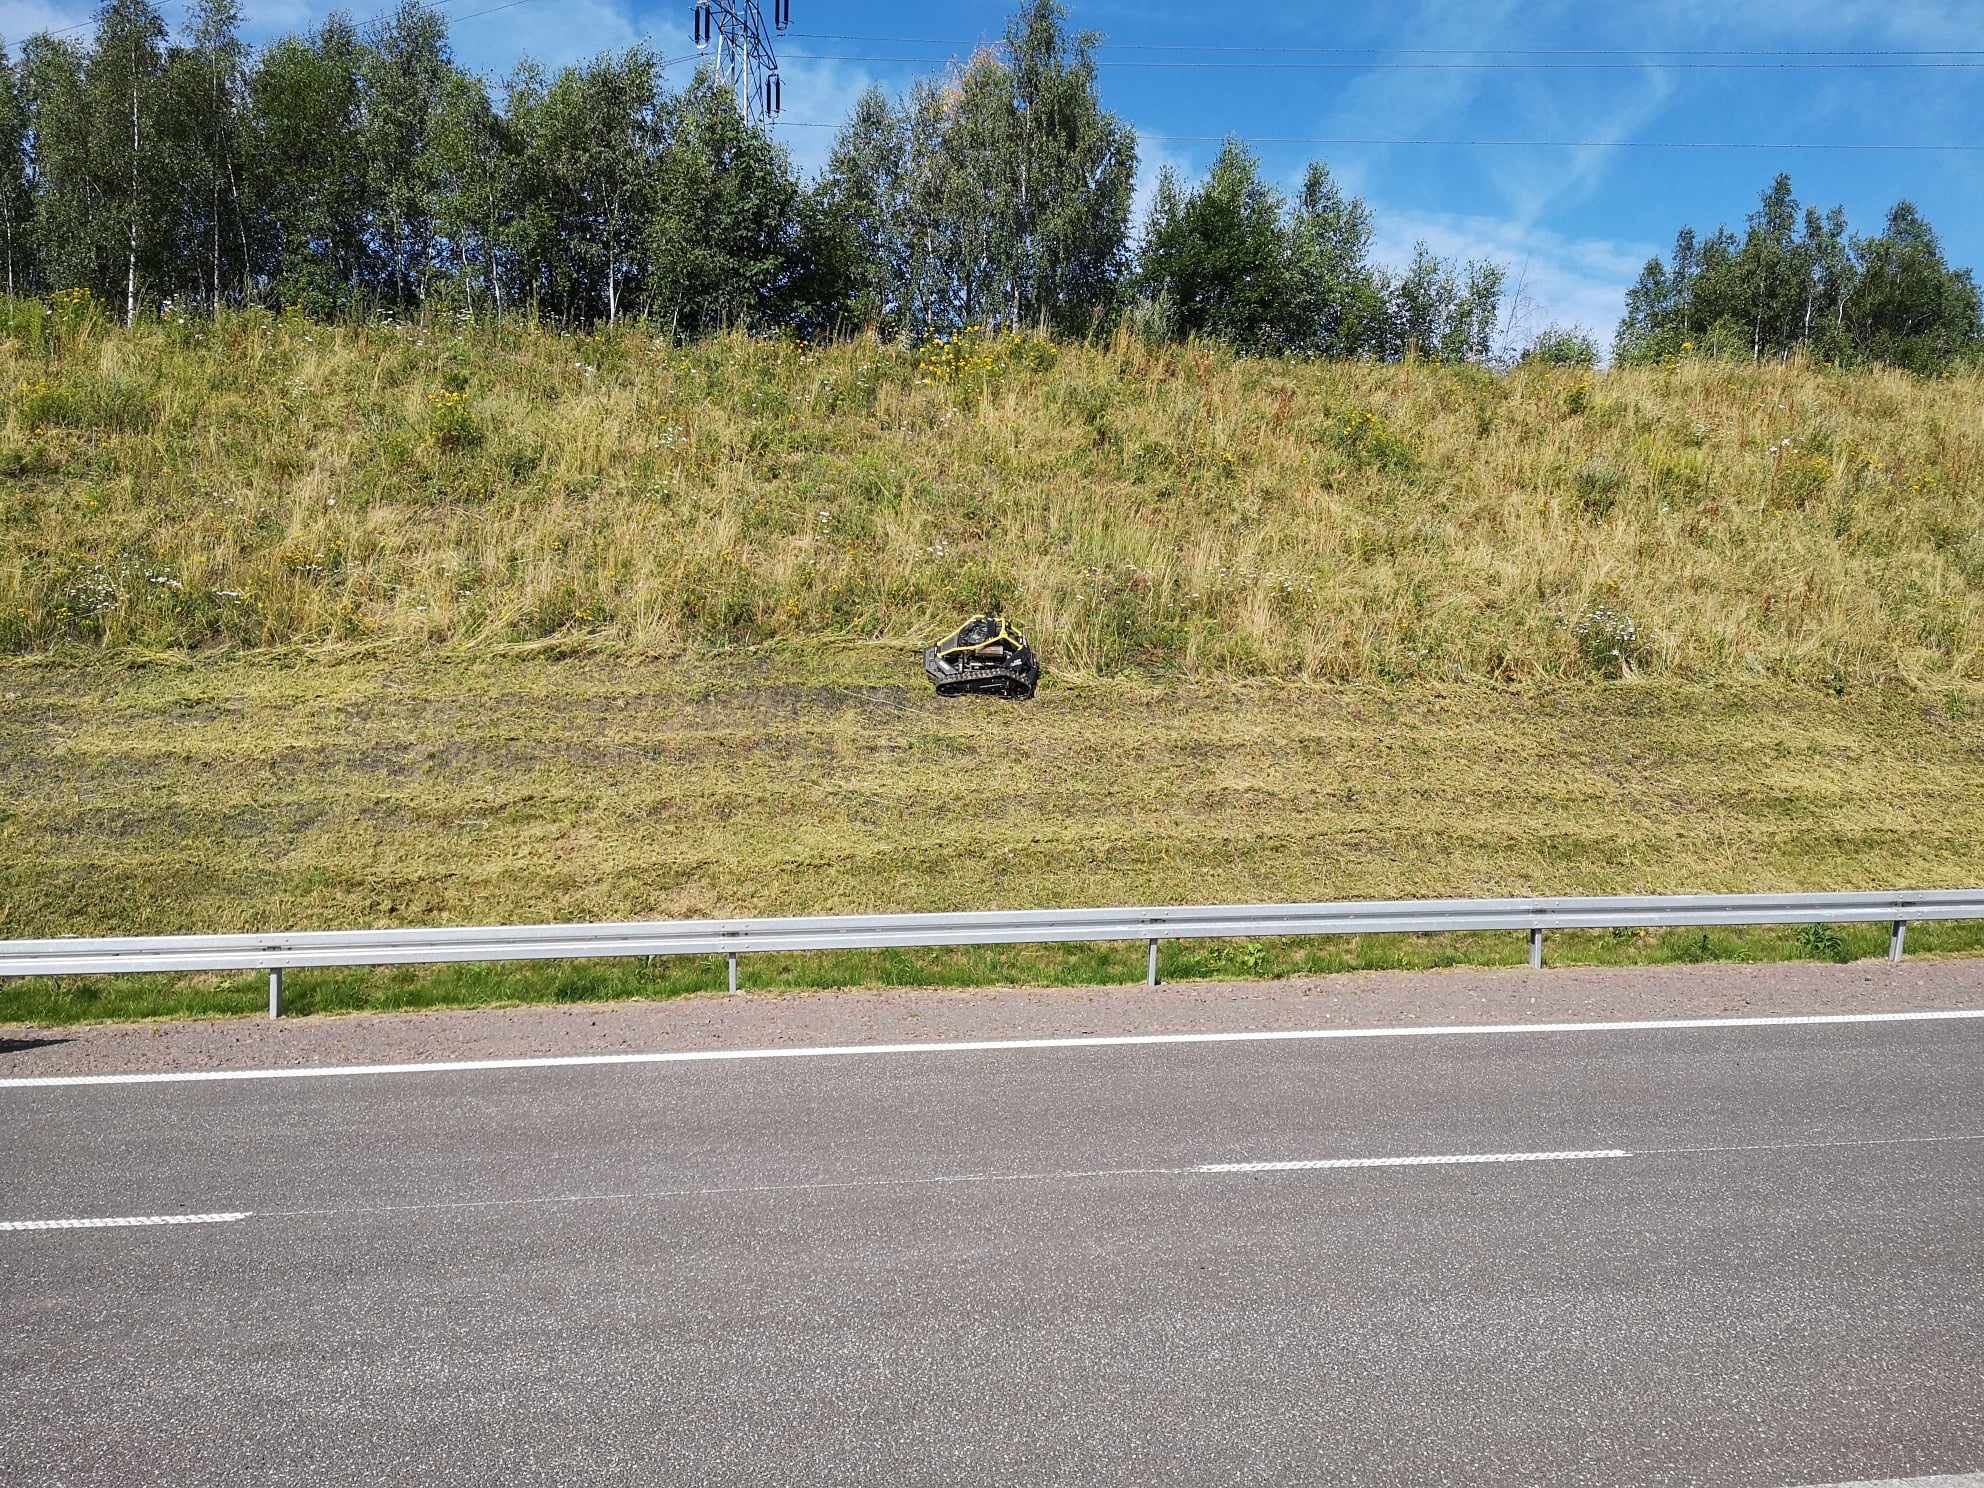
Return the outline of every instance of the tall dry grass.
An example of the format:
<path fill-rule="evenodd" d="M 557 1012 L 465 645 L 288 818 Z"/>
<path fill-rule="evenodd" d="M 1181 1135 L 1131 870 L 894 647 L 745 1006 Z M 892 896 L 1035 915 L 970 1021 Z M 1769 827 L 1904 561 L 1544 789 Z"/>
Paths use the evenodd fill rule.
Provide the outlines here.
<path fill-rule="evenodd" d="M 1984 380 L 1704 362 L 1598 374 L 1244 360 L 1207 346 L 1051 346 L 1006 337 L 923 355 L 865 342 L 819 349 L 733 337 L 682 349 L 638 330 L 571 338 L 521 325 L 327 327 L 255 314 L 117 330 L 82 308 L 12 306 L 0 345 L 0 652 L 368 642 L 396 650 L 489 651 L 526 644 L 664 650 L 766 643 L 922 643 L 971 607 L 1003 601 L 1061 671 L 1355 679 L 1542 678 L 1620 674 L 1934 685 L 1984 673 Z"/>

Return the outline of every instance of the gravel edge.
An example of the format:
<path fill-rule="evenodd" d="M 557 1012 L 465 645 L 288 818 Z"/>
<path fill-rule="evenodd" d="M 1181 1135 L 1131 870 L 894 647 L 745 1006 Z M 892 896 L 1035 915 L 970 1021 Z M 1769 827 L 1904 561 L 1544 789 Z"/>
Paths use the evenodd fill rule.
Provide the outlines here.
<path fill-rule="evenodd" d="M 1278 981 L 1039 989 L 905 989 L 697 996 L 669 1000 L 337 1015 L 271 1021 L 241 1018 L 51 1027 L 0 1023 L 0 1078 L 490 1059 L 671 1050 L 807 1047 L 900 1042 L 1179 1033 L 1984 1009 L 1984 958 L 1922 958 L 1893 965 L 1881 962 L 1546 969 L 1460 969 L 1429 972 L 1363 972 Z"/>

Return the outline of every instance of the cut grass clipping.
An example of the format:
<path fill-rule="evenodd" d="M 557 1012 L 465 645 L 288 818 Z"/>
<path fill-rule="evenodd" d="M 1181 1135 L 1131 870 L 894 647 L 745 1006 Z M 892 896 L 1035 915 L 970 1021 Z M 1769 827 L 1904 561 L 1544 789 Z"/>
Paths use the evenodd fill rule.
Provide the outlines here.
<path fill-rule="evenodd" d="M 914 656 L 862 650 L 799 666 L 778 658 L 654 666 L 626 659 L 397 662 L 203 659 L 149 667 L 28 664 L 0 669 L 0 936 L 135 933 L 1463 895 L 1948 887 L 1975 883 L 1984 817 L 1984 753 L 1974 691 L 1936 697 L 1615 684 L 1546 689 L 1054 682 L 1033 707 L 934 699 Z M 293 975 L 289 997 L 297 1010 L 673 993 L 721 984 L 720 961 L 656 961 Z M 1132 981 L 1140 948 L 1078 947 L 744 959 L 747 986 Z M 1166 945 L 1166 976 L 1264 977 L 1353 966 L 1515 961 L 1521 936 Z M 0 1017 L 57 1019 L 254 1009 L 266 998 L 259 982 L 151 979 L 0 988 Z M 1886 932 L 1852 927 L 1835 943 L 1816 930 L 1551 937 L 1551 961 L 1866 956 Z M 1967 929 L 1912 927 L 1910 951 L 1969 949 Z"/>

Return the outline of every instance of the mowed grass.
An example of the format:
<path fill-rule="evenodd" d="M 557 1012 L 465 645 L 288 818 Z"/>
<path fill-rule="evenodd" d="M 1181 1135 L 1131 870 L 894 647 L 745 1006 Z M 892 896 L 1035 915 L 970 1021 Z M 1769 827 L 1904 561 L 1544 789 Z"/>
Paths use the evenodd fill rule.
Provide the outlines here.
<path fill-rule="evenodd" d="M 865 341 L 819 348 L 733 337 L 681 348 L 638 327 L 578 338 L 520 324 L 329 327 L 253 313 L 116 328 L 89 310 L 0 304 L 0 654 L 305 648 L 483 657 L 527 649 L 657 656 L 863 643 L 906 649 L 993 600 L 1021 618 L 1060 677 L 1581 686 L 1616 671 L 1693 684 L 1939 690 L 1979 680 L 1984 656 L 1984 379 L 1705 362 L 1604 373 L 1249 361 L 1208 346 L 1070 345 L 1000 337 L 926 354 Z M 1630 623 L 1584 632 L 1595 609 Z"/>
<path fill-rule="evenodd" d="M 1492 894 L 1974 885 L 1984 810 L 1984 690 L 1734 688 L 1646 682 L 1530 688 L 1051 680 L 1031 706 L 940 701 L 929 695 L 912 652 L 863 645 L 796 660 L 766 653 L 663 664 L 626 658 L 184 659 L 154 665 L 0 665 L 0 938 L 80 933 L 207 931 L 789 913 Z M 722 963 L 711 960 L 293 975 L 290 1002 L 300 1011 L 675 994 L 721 986 Z M 1129 982 L 1141 975 L 1141 948 L 1104 945 L 745 959 L 747 986 Z M 1167 945 L 1165 976 L 1263 977 L 1364 966 L 1516 963 L 1525 952 L 1518 936 Z M 13 982 L 0 990 L 0 1017 L 38 1020 L 253 1011 L 267 995 L 258 979 L 143 979 Z M 1552 937 L 1553 963 L 1876 955 L 1884 930 L 1846 927 L 1837 942 L 1775 930 Z M 1913 951 L 1973 949 L 1975 927 L 1915 928 Z"/>

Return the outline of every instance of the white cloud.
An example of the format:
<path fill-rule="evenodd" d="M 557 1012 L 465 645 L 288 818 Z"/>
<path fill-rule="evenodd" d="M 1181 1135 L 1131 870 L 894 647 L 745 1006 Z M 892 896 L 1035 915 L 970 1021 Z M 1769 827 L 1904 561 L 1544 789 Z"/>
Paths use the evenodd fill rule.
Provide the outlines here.
<path fill-rule="evenodd" d="M 93 7 L 80 4 L 52 4 L 39 0 L 0 0 L 0 37 L 4 37 L 11 50 L 18 50 L 19 44 L 30 36 L 40 32 L 54 32 L 81 25 L 87 26 L 93 19 Z"/>
<path fill-rule="evenodd" d="M 644 38 L 629 9 L 610 0 L 559 0 L 555 3 L 524 4 L 485 15 L 474 14 L 499 0 L 455 9 L 464 19 L 450 28 L 450 38 L 457 61 L 487 75 L 506 75 L 520 58 L 527 55 L 551 70 L 605 53 L 621 51 Z"/>
<path fill-rule="evenodd" d="M 1577 109 L 1567 108 L 1553 90 L 1544 91 L 1524 109 L 1525 126 L 1534 138 L 1574 138 L 1588 143 L 1578 149 L 1541 151 L 1494 149 L 1483 150 L 1485 178 L 1499 191 L 1514 217 L 1525 224 L 1534 224 L 1557 206 L 1586 199 L 1600 187 L 1606 174 L 1620 164 L 1620 151 L 1611 147 L 1634 138 L 1663 112 L 1675 90 L 1671 74 L 1651 68 L 1620 88 L 1605 116 L 1595 120 Z"/>
<path fill-rule="evenodd" d="M 1508 269 L 1510 290 L 1521 302 L 1512 307 L 1517 319 L 1507 328 L 1512 339 L 1525 339 L 1551 323 L 1583 329 L 1602 347 L 1608 347 L 1623 310 L 1624 294 L 1654 250 L 1654 246 L 1603 238 L 1579 238 L 1505 218 L 1394 209 L 1373 203 L 1376 234 L 1372 253 L 1378 261 L 1398 268 L 1409 262 L 1415 244 L 1422 242 L 1441 257 L 1496 260 Z"/>
<path fill-rule="evenodd" d="M 796 46 L 787 45 L 780 48 L 780 66 L 785 116 L 790 125 L 775 132 L 787 148 L 802 179 L 814 177 L 827 161 L 840 127 L 850 115 L 860 98 L 878 79 L 861 66 L 816 58 Z M 824 123 L 833 127 L 813 127 Z"/>
<path fill-rule="evenodd" d="M 293 34 L 309 30 L 321 19 L 324 10 L 309 0 L 249 0 L 242 6 L 244 34 L 252 38 L 270 38 Z"/>
<path fill-rule="evenodd" d="M 1667 22 L 1666 35 L 1695 38 L 1682 44 L 1697 47 L 1731 44 L 1731 39 L 1762 36 L 1783 39 L 1786 44 L 1807 47 L 1837 44 L 1858 35 L 1872 35 L 1922 46 L 1972 46 L 1977 32 L 1977 12 L 1972 0 L 1756 0 L 1739 8 L 1720 0 L 1670 0 L 1663 12 L 1653 13 Z"/>
<path fill-rule="evenodd" d="M 1134 185 L 1130 223 L 1133 241 L 1141 236 L 1162 170 L 1167 167 L 1173 170 L 1182 182 L 1190 183 L 1203 173 L 1189 158 L 1165 147 L 1160 136 L 1154 136 L 1139 130 L 1137 134 L 1138 159 L 1136 180 Z"/>

